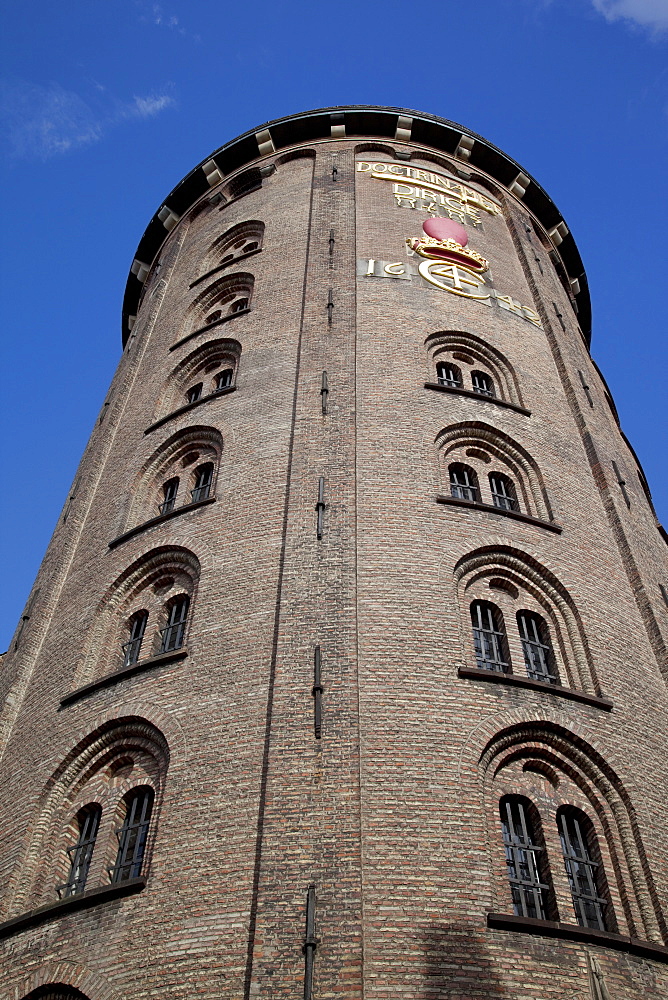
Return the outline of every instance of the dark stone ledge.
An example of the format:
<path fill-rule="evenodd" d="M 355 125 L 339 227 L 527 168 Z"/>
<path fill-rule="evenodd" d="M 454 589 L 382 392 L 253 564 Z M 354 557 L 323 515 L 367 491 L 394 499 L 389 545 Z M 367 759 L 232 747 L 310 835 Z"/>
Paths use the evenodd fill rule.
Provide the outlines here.
<path fill-rule="evenodd" d="M 5 938 L 22 931 L 79 910 L 102 904 L 112 900 L 135 894 L 142 891 L 146 885 L 146 878 L 140 877 L 122 882 L 85 891 L 79 894 L 62 899 L 27 912 L 0 924 L 0 938 Z"/>
<path fill-rule="evenodd" d="M 668 963 L 668 947 L 659 944 L 626 936 L 565 923 L 494 913 L 487 913 L 487 927 L 494 929 L 514 931 L 548 937 L 570 940 L 582 943 L 611 948 L 658 961 Z"/>
<path fill-rule="evenodd" d="M 515 520 L 534 525 L 561 535 L 563 529 L 555 523 L 531 516 L 518 511 L 506 510 L 490 504 L 466 500 L 445 495 L 437 495 L 436 499 L 438 503 L 482 511 L 511 518 Z"/>
<path fill-rule="evenodd" d="M 145 435 L 158 428 L 173 419 L 191 410 L 204 403 L 209 402 L 220 396 L 227 395 L 236 390 L 236 385 L 231 385 L 217 391 L 201 397 L 197 400 L 185 404 L 147 427 L 144 432 Z"/>
<path fill-rule="evenodd" d="M 242 261 L 262 252 L 263 247 L 258 247 L 258 248 L 233 259 L 224 264 L 219 265 L 198 278 L 189 285 L 189 289 L 192 289 L 202 282 L 216 274 Z M 226 205 L 230 203 L 227 201 Z"/>
<path fill-rule="evenodd" d="M 251 311 L 249 307 L 227 315 L 190 333 L 173 344 L 169 349 L 170 353 L 175 350 L 192 339 L 200 334 L 208 331 L 240 316 L 248 314 Z"/>
<path fill-rule="evenodd" d="M 576 701 L 607 711 L 611 711 L 613 707 L 613 701 L 605 697 L 590 695 L 583 692 L 553 684 L 539 681 L 523 676 L 478 668 L 460 667 L 458 671 L 458 676 L 467 679 L 506 684 L 513 686 L 527 688 Z"/>
<path fill-rule="evenodd" d="M 60 709 L 96 691 L 113 685 L 135 675 L 169 663 L 183 659 L 189 654 L 186 646 L 175 650 L 144 659 L 106 675 L 98 680 L 74 690 L 60 700 Z"/>
<path fill-rule="evenodd" d="M 107 544 L 111 550 L 132 537 L 156 525 L 160 524 L 188 511 L 191 511 L 211 504 L 216 501 L 216 497 L 212 496 L 200 501 L 185 504 L 170 511 L 165 514 L 159 515 L 141 524 L 117 537 Z"/>
<path fill-rule="evenodd" d="M 436 391 L 460 395 L 480 401 L 492 403 L 499 406 L 513 410 L 524 415 L 531 416 L 531 411 L 516 404 L 494 397 L 489 396 L 470 390 L 443 385 L 439 383 L 429 382 L 425 382 L 423 387 Z"/>

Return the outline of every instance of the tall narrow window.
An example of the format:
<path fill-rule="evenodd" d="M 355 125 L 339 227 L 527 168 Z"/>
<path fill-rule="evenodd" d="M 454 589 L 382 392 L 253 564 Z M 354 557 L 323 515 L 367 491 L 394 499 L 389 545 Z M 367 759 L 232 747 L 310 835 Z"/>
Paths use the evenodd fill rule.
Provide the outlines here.
<path fill-rule="evenodd" d="M 187 595 L 179 595 L 168 607 L 168 618 L 167 625 L 161 630 L 162 638 L 160 652 L 162 653 L 181 648 L 184 642 L 186 625 L 189 606 L 189 599 Z"/>
<path fill-rule="evenodd" d="M 60 898 L 71 896 L 84 891 L 97 834 L 102 810 L 99 805 L 90 805 L 81 810 L 77 815 L 78 835 L 76 843 L 67 849 L 70 864 L 70 868 L 67 881 L 56 888 Z"/>
<path fill-rule="evenodd" d="M 579 925 L 606 931 L 605 911 L 607 903 L 601 891 L 601 872 L 600 865 L 592 859 L 592 852 L 598 854 L 594 833 L 588 820 L 582 813 L 573 809 L 564 809 L 558 813 L 558 823 L 565 868 L 569 880 L 576 918 Z"/>
<path fill-rule="evenodd" d="M 154 796 L 152 788 L 145 786 L 132 790 L 125 798 L 126 814 L 122 825 L 116 832 L 118 840 L 118 850 L 115 864 L 109 870 L 112 884 L 140 876 L 145 851 Z"/>
<path fill-rule="evenodd" d="M 130 620 L 130 638 L 123 646 L 124 661 L 122 666 L 126 667 L 136 663 L 139 659 L 142 644 L 149 615 L 146 610 L 141 610 L 134 614 Z"/>
<path fill-rule="evenodd" d="M 531 819 L 528 800 L 514 797 L 504 797 L 500 803 L 500 814 L 508 873 L 515 915 L 545 920 L 552 908 L 550 904 L 551 891 L 546 870 L 545 848 L 538 840 Z"/>
<path fill-rule="evenodd" d="M 471 606 L 471 615 L 477 668 L 492 670 L 500 672 L 510 672 L 510 664 L 507 652 L 507 643 L 502 614 L 496 606 L 486 601 L 474 601 Z"/>
<path fill-rule="evenodd" d="M 494 384 L 490 376 L 483 372 L 479 371 L 471 371 L 471 378 L 473 391 L 479 394 L 491 397 L 495 397 L 495 393 Z"/>
<path fill-rule="evenodd" d="M 540 615 L 527 611 L 521 611 L 516 614 L 527 674 L 530 678 L 541 681 L 556 684 L 557 678 L 554 655 L 547 625 Z"/>
<path fill-rule="evenodd" d="M 174 509 L 178 492 L 179 484 L 179 477 L 174 477 L 163 483 L 163 501 L 159 506 L 160 514 L 166 514 L 170 512 Z"/>
<path fill-rule="evenodd" d="M 207 499 L 210 495 L 213 478 L 213 474 L 214 468 L 213 463 L 207 463 L 197 468 L 195 476 L 195 485 L 191 493 L 193 503 Z"/>
<path fill-rule="evenodd" d="M 228 368 L 216 374 L 214 383 L 215 387 L 215 391 L 219 391 L 232 385 L 234 371 L 232 368 Z"/>
<path fill-rule="evenodd" d="M 510 510 L 517 510 L 518 507 L 514 485 L 511 479 L 502 473 L 494 472 L 489 475 L 490 488 L 494 506 L 501 509 Z"/>
<path fill-rule="evenodd" d="M 451 494 L 453 497 L 470 501 L 476 502 L 479 497 L 478 483 L 476 474 L 472 468 L 461 463 L 456 463 L 449 466 L 449 475 Z"/>
<path fill-rule="evenodd" d="M 203 387 L 203 383 L 201 382 L 189 388 L 186 394 L 186 398 L 188 403 L 192 403 L 198 401 L 202 396 Z"/>
<path fill-rule="evenodd" d="M 436 365 L 437 379 L 439 384 L 457 388 L 462 387 L 462 379 L 460 369 L 451 363 L 441 362 Z"/>

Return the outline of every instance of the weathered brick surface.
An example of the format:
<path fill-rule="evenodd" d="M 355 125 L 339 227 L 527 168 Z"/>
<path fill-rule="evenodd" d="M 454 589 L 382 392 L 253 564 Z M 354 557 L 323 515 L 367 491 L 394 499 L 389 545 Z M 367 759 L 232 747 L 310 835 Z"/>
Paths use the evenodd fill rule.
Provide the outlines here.
<path fill-rule="evenodd" d="M 113 803 L 142 778 L 159 792 L 143 891 L 23 929 L 1 940 L 0 996 L 18 1000 L 43 982 L 68 982 L 92 998 L 293 997 L 302 990 L 305 890 L 317 886 L 316 997 L 549 999 L 589 995 L 586 949 L 596 956 L 611 997 L 668 996 L 668 965 L 612 948 L 486 928 L 486 914 L 512 912 L 497 813 L 500 795 L 525 793 L 541 812 L 561 922 L 575 922 L 555 825 L 556 810 L 567 803 L 585 810 L 596 827 L 618 934 L 665 943 L 668 630 L 658 584 L 667 580 L 666 552 L 635 467 L 583 342 L 570 301 L 524 205 L 500 191 L 503 213 L 469 229 L 471 246 L 489 260 L 495 287 L 540 314 L 543 329 L 508 311 L 413 280 L 356 274 L 357 260 L 408 261 L 404 238 L 418 235 L 426 213 L 393 204 L 392 184 L 355 169 L 356 159 L 395 163 L 391 142 L 371 151 L 348 139 L 306 146 L 300 158 L 281 156 L 261 187 L 219 208 L 204 201 L 173 230 L 148 281 L 140 314 L 40 573 L 28 620 L 2 671 L 2 920 L 55 901 L 74 811 L 87 802 L 106 803 L 88 886 L 106 884 L 105 866 L 114 862 Z M 199 565 L 185 658 L 158 665 L 60 706 L 60 698 L 119 667 L 120 591 L 126 570 L 154 549 L 191 551 Z M 458 667 L 475 667 L 468 606 L 473 598 L 493 599 L 503 607 L 510 634 L 516 608 L 540 610 L 551 622 L 562 683 L 613 700 L 612 712 L 548 692 L 459 678 Z M 528 456 L 525 510 L 563 530 L 436 501 L 448 491 L 446 450 L 464 425 L 461 447 Z M 177 514 L 109 547 L 108 543 L 157 514 L 155 489 L 141 477 L 174 434 L 195 427 L 223 442 L 214 503 Z M 253 275 L 252 308 L 172 349 L 196 324 L 189 309 L 207 282 L 189 287 L 211 263 L 211 247 L 229 228 L 248 219 L 265 223 L 262 250 L 224 271 Z M 526 413 L 479 398 L 425 389 L 436 373 L 427 338 L 450 330 L 477 337 L 505 357 Z M 205 401 L 145 433 L 174 404 L 179 365 L 199 347 L 215 339 L 229 340 L 239 357 L 235 391 Z M 313 733 L 313 651 L 323 650 L 324 714 L 322 740 Z M 455 167 L 439 153 L 411 148 L 411 166 L 447 173 Z M 132 772 L 111 769 L 115 727 Z M 324 477 L 324 532 L 316 538 L 318 478 Z M 512 583 L 520 597 L 488 589 L 496 576 Z M 76 771 L 78 759 L 96 753 L 95 776 Z M 520 641 L 509 636 L 515 673 L 523 674 Z M 629 509 L 613 474 L 613 459 L 627 483 Z M 322 371 L 329 381 L 328 413 L 321 414 Z M 483 476 L 497 466 L 472 457 Z M 577 373 L 591 386 L 591 408 Z"/>

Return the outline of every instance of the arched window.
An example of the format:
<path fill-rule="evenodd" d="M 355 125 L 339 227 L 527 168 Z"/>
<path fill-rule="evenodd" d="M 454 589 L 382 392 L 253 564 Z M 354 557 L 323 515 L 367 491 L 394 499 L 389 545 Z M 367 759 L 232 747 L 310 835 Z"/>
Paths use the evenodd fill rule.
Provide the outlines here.
<path fill-rule="evenodd" d="M 139 659 L 142 644 L 149 616 L 148 611 L 143 609 L 133 614 L 129 622 L 130 639 L 123 644 L 123 666 L 126 667 L 136 663 Z"/>
<path fill-rule="evenodd" d="M 508 873 L 515 915 L 537 919 L 549 919 L 553 911 L 552 894 L 545 850 L 537 817 L 528 799 L 508 795 L 500 801 L 500 815 Z"/>
<path fill-rule="evenodd" d="M 102 809 L 99 805 L 94 804 L 85 807 L 79 811 L 77 816 L 78 836 L 75 844 L 67 849 L 70 866 L 68 877 L 66 882 L 57 887 L 58 895 L 62 898 L 74 895 L 84 891 L 94 847 L 96 841 Z"/>
<path fill-rule="evenodd" d="M 234 300 L 229 310 L 230 313 L 236 313 L 240 312 L 249 308 L 249 299 L 245 297 Z"/>
<path fill-rule="evenodd" d="M 207 499 L 210 495 L 213 478 L 214 468 L 213 463 L 209 462 L 198 467 L 195 472 L 195 483 L 194 487 L 191 491 L 192 502 L 195 503 Z"/>
<path fill-rule="evenodd" d="M 471 605 L 471 616 L 477 668 L 505 672 L 510 672 L 510 659 L 507 650 L 507 643 L 503 617 L 499 609 L 492 603 L 485 601 L 474 601 Z"/>
<path fill-rule="evenodd" d="M 167 617 L 167 623 L 161 631 L 162 638 L 160 654 L 181 648 L 184 644 L 186 625 L 190 601 L 187 595 L 182 594 L 172 599 L 166 607 Z"/>
<path fill-rule="evenodd" d="M 179 484 L 179 477 L 172 477 L 163 484 L 163 500 L 159 507 L 160 513 L 165 515 L 174 509 L 178 492 Z"/>
<path fill-rule="evenodd" d="M 579 925 L 602 930 L 607 930 L 605 915 L 607 901 L 603 895 L 603 872 L 599 861 L 600 855 L 593 828 L 586 816 L 578 810 L 571 808 L 559 810 L 557 818 L 565 869 L 569 881 L 576 918 Z"/>
<path fill-rule="evenodd" d="M 494 506 L 501 509 L 517 511 L 518 507 L 515 486 L 510 478 L 504 474 L 497 472 L 489 473 L 489 478 L 490 490 Z"/>
<path fill-rule="evenodd" d="M 227 368 L 215 374 L 214 381 L 214 392 L 218 392 L 225 388 L 231 386 L 233 382 L 234 372 L 234 368 Z"/>
<path fill-rule="evenodd" d="M 131 790 L 124 798 L 125 816 L 122 825 L 116 832 L 118 839 L 118 850 L 115 863 L 109 870 L 112 883 L 120 882 L 139 877 L 145 852 L 154 797 L 153 791 L 148 785 Z"/>
<path fill-rule="evenodd" d="M 558 682 L 555 660 L 547 624 L 541 616 L 533 612 L 522 610 L 517 613 L 517 620 L 527 673 L 529 677 L 536 680 L 554 684 Z"/>
<path fill-rule="evenodd" d="M 186 399 L 189 404 L 197 401 L 202 397 L 203 383 L 199 382 L 189 388 L 186 393 Z M 207 322 L 211 322 L 215 321 L 211 317 L 207 317 Z M 217 318 L 219 318 L 220 314 L 219 312 Z"/>
<path fill-rule="evenodd" d="M 449 386 L 455 388 L 461 388 L 462 384 L 462 378 L 460 369 L 454 364 L 447 362 L 439 362 L 436 366 L 437 378 L 438 384 Z"/>
<path fill-rule="evenodd" d="M 87 996 L 76 988 L 66 986 L 61 984 L 53 983 L 39 987 L 30 993 L 22 999 L 24 1000 L 88 1000 Z"/>
<path fill-rule="evenodd" d="M 481 395 L 492 397 L 496 395 L 492 378 L 484 372 L 476 370 L 471 372 L 471 378 L 473 391 Z"/>
<path fill-rule="evenodd" d="M 449 466 L 449 476 L 451 495 L 456 498 L 477 502 L 479 498 L 479 489 L 477 476 L 475 472 L 470 466 L 459 463 L 454 463 Z"/>
<path fill-rule="evenodd" d="M 235 226 L 216 239 L 207 255 L 207 263 L 211 266 L 223 267 L 244 256 L 261 248 L 265 228 L 263 223 L 257 220 L 249 220 Z"/>

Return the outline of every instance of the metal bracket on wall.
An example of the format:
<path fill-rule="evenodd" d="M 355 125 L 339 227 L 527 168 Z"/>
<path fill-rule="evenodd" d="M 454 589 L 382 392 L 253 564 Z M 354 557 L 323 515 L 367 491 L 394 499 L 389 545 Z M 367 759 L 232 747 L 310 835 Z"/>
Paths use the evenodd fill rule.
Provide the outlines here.
<path fill-rule="evenodd" d="M 321 680 L 321 649 L 319 645 L 315 647 L 314 656 L 314 681 L 312 690 L 312 694 L 314 698 L 314 734 L 316 739 L 320 739 L 322 730 L 322 698 L 323 688 Z"/>
<path fill-rule="evenodd" d="M 313 988 L 314 957 L 318 942 L 315 933 L 315 912 L 316 904 L 315 885 L 310 884 L 307 891 L 306 914 L 306 931 L 303 949 L 305 957 L 304 994 L 304 1000 L 312 1000 Z"/>
<path fill-rule="evenodd" d="M 335 233 L 334 229 L 330 229 L 329 244 L 329 253 L 330 257 L 333 256 L 335 241 Z"/>
<path fill-rule="evenodd" d="M 553 305 L 557 318 L 558 318 L 562 328 L 565 332 L 566 328 L 563 320 L 563 316 L 560 311 L 556 303 L 553 300 Z"/>
<path fill-rule="evenodd" d="M 323 536 L 323 525 L 325 505 L 324 498 L 324 487 L 325 481 L 323 476 L 319 477 L 318 496 L 318 500 L 316 504 L 317 520 L 317 537 L 319 541 Z"/>
<path fill-rule="evenodd" d="M 321 383 L 321 394 L 322 414 L 327 415 L 328 393 L 329 393 L 327 372 L 323 369 Z"/>
<path fill-rule="evenodd" d="M 332 318 L 334 306 L 333 295 L 333 290 L 331 287 L 328 291 L 328 300 L 327 305 L 328 321 L 328 325 L 332 325 Z"/>
<path fill-rule="evenodd" d="M 593 409 L 594 405 L 589 385 L 586 382 L 583 374 L 581 370 L 578 370 L 578 374 L 580 379 L 581 384 L 584 390 L 588 400 L 590 407 Z"/>
<path fill-rule="evenodd" d="M 336 160 L 334 159 L 332 162 L 332 182 L 336 182 L 337 181 L 338 169 Z"/>
<path fill-rule="evenodd" d="M 627 506 L 630 510 L 631 504 L 629 495 L 626 489 L 626 481 L 621 477 L 619 469 L 615 461 L 613 459 L 611 463 L 617 480 L 617 481 Z"/>

